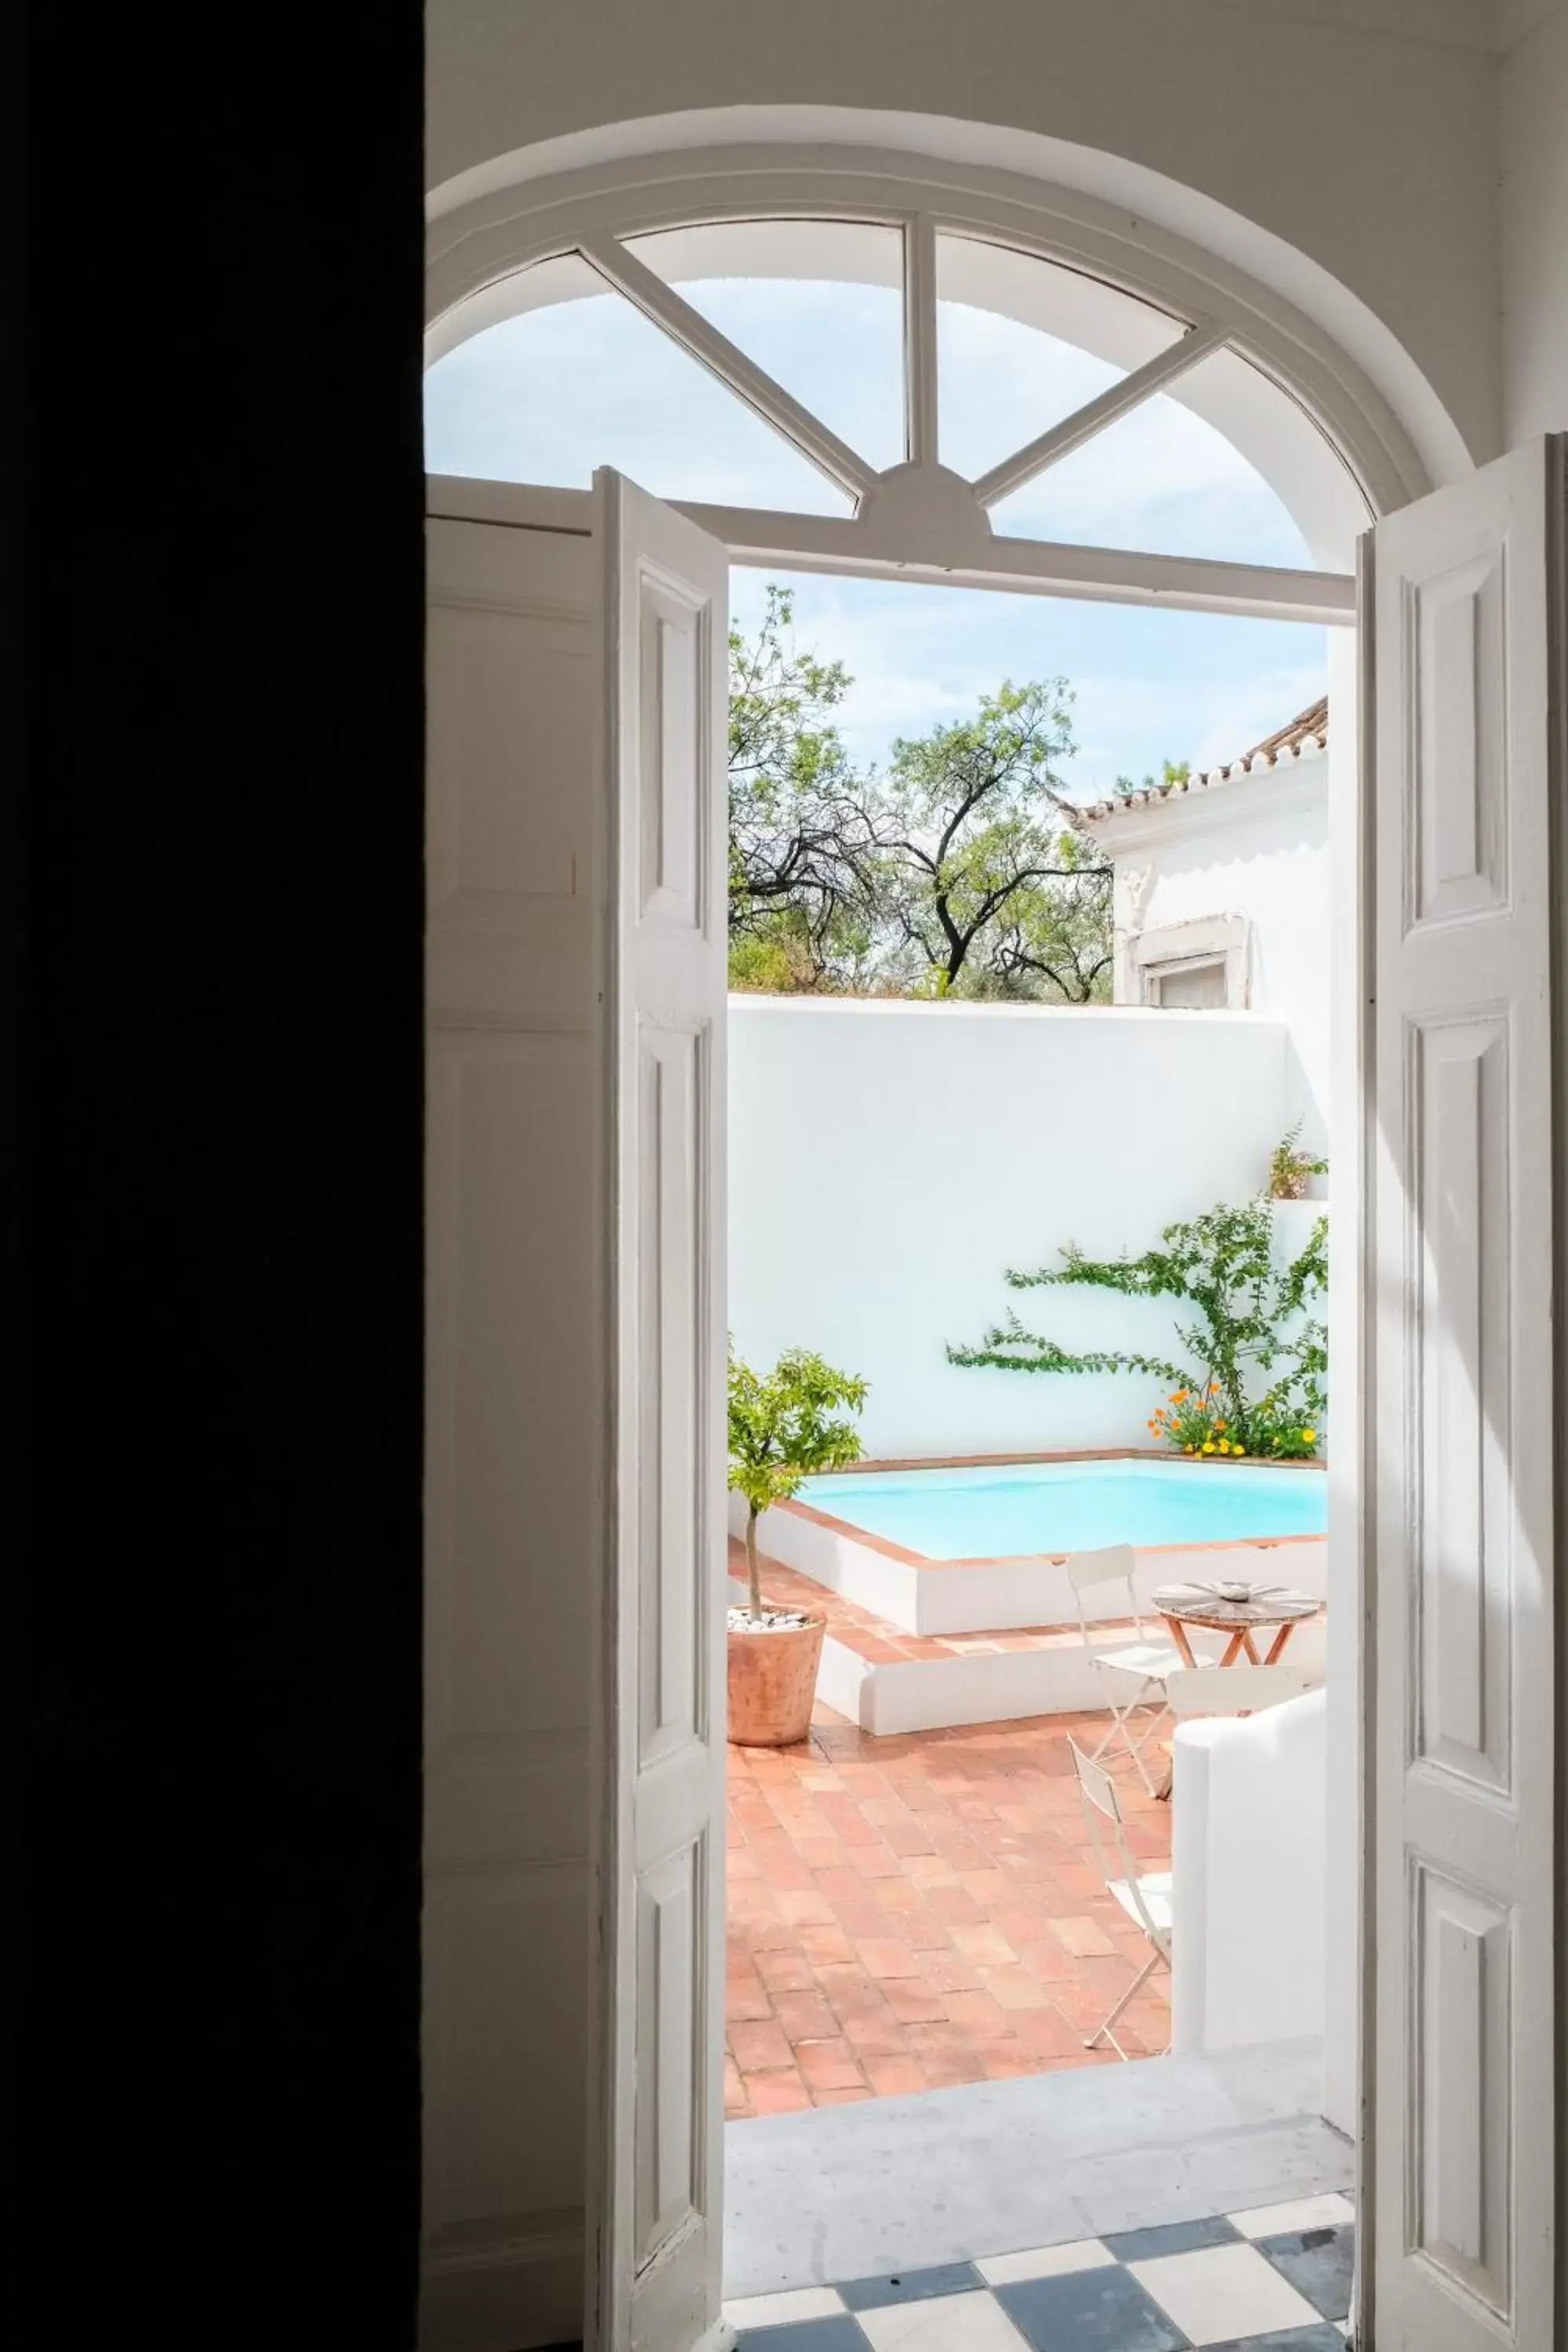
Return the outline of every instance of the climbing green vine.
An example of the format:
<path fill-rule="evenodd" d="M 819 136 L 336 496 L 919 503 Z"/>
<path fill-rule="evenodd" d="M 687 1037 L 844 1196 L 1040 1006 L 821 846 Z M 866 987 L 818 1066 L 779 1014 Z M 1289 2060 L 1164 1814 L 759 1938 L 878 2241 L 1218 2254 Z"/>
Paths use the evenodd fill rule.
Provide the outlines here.
<path fill-rule="evenodd" d="M 1168 1358 L 1127 1349 L 1070 1351 L 1047 1336 L 1026 1329 L 1015 1310 L 974 1346 L 947 1348 L 953 1364 L 1032 1373 L 1139 1373 L 1164 1383 L 1166 1394 L 1148 1416 L 1150 1431 L 1186 1455 L 1307 1459 L 1321 1451 L 1327 1406 L 1327 1334 L 1320 1308 L 1327 1283 L 1327 1217 L 1319 1216 L 1303 1248 L 1285 1260 L 1277 1251 L 1275 1216 L 1266 1195 L 1239 1205 L 1225 1204 L 1163 1229 L 1160 1245 L 1136 1256 L 1099 1261 L 1068 1244 L 1059 1266 L 1005 1273 L 1013 1289 L 1087 1286 L 1188 1307 L 1192 1318 L 1175 1322 L 1173 1339 L 1181 1353 Z"/>

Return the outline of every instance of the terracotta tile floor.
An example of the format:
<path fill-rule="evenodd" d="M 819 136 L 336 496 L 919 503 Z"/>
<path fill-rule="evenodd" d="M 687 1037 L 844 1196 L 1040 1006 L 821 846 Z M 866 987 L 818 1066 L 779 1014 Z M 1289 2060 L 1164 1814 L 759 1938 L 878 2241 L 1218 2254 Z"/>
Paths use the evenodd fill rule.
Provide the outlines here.
<path fill-rule="evenodd" d="M 808 1744 L 786 1750 L 730 1748 L 726 2114 L 743 2116 L 1117 2060 L 1081 2044 L 1148 1956 L 1147 1943 L 1106 1893 L 1087 1842 L 1065 1734 L 1100 1736 L 1105 1717 L 1056 1716 L 874 1739 L 819 1705 Z M 1119 1767 L 1131 1849 L 1148 1868 L 1168 1867 L 1169 1812 Z M 1117 2032 L 1130 2053 L 1158 2053 L 1169 2036 L 1168 1979 L 1160 1971 L 1126 2013 Z"/>

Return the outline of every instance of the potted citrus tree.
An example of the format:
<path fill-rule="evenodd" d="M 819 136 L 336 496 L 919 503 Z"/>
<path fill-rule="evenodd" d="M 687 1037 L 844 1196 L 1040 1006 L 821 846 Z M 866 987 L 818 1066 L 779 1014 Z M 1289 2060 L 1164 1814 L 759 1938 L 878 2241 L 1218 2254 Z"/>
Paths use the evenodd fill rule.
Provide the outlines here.
<path fill-rule="evenodd" d="M 824 1617 L 805 1609 L 768 1604 L 762 1594 L 757 1543 L 757 1520 L 765 1507 L 792 1496 L 811 1474 L 844 1468 L 858 1458 L 861 1447 L 854 1420 L 868 1394 L 865 1381 L 833 1369 L 817 1354 L 799 1349 L 784 1351 L 771 1371 L 760 1375 L 736 1356 L 731 1346 L 728 1371 L 729 1486 L 747 1502 L 745 1538 L 749 1591 L 747 1605 L 731 1608 L 728 1620 L 729 1738 L 742 1747 L 797 1744 L 807 1737 L 825 1628 Z"/>

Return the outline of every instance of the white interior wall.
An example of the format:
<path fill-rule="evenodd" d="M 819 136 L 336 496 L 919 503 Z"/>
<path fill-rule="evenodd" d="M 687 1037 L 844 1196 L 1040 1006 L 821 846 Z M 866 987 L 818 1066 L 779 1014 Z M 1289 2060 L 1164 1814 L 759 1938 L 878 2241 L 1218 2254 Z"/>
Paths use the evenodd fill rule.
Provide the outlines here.
<path fill-rule="evenodd" d="M 524 148 L 536 173 L 617 151 L 612 126 L 641 126 L 618 152 L 770 135 L 868 140 L 945 153 L 961 125 L 987 126 L 975 152 L 993 164 L 1064 180 L 1253 268 L 1327 325 L 1384 383 L 1438 477 L 1500 447 L 1502 411 L 1498 329 L 1499 223 L 1495 29 L 1491 0 L 800 0 L 790 10 L 736 9 L 731 1 L 534 0 L 525 12 L 499 0 L 433 0 L 428 14 L 428 184 L 446 207 L 514 177 Z M 790 134 L 777 126 L 779 110 L 796 110 Z M 649 118 L 686 117 L 673 132 Z"/>
<path fill-rule="evenodd" d="M 884 1457 L 991 1454 L 1142 1444 L 1160 1386 L 1144 1376 L 1029 1376 L 949 1366 L 943 1343 L 977 1340 L 1016 1304 L 1025 1323 L 1073 1347 L 1136 1346 L 1181 1360 L 1165 1307 L 1091 1290 L 1008 1291 L 1004 1269 L 1055 1263 L 1058 1244 L 1074 1240 L 1096 1256 L 1143 1249 L 1171 1220 L 1258 1190 L 1285 1118 L 1288 1048 L 1282 1025 L 1255 1014 L 1110 1007 L 1052 1009 L 734 996 L 730 1010 L 730 1324 L 742 1354 L 764 1364 L 791 1344 L 811 1347 L 871 1383 L 862 1427 L 866 1453 Z"/>
<path fill-rule="evenodd" d="M 1505 47 L 1500 68 L 1500 115 L 1503 338 L 1506 442 L 1510 447 L 1539 433 L 1568 428 L 1568 0 L 1504 0 L 1500 14 Z"/>
<path fill-rule="evenodd" d="M 576 2336 L 581 2320 L 589 2014 L 591 1641 L 598 1561 L 602 1391 L 595 1132 L 600 1096 L 596 996 L 601 844 L 592 721 L 597 549 L 586 538 L 444 521 L 428 528 L 427 1040 L 424 2152 L 420 2352 L 497 2352 Z"/>

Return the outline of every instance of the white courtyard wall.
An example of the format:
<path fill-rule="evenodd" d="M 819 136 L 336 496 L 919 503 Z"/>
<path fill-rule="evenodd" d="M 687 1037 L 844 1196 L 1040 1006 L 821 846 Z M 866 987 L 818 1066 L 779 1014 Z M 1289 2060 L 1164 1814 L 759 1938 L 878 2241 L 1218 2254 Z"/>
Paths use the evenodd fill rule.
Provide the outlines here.
<path fill-rule="evenodd" d="M 943 1345 L 977 1339 L 1015 1305 L 1025 1321 L 1072 1348 L 1131 1347 L 1181 1360 L 1165 1306 L 1091 1290 L 1008 1290 L 1004 1269 L 1047 1265 L 1068 1241 L 1099 1256 L 1144 1249 L 1169 1221 L 1258 1191 L 1286 1117 L 1289 1049 L 1282 1024 L 1253 1013 L 986 1006 L 732 996 L 730 1008 L 730 1325 L 742 1354 L 762 1365 L 790 1345 L 809 1346 L 871 1383 L 863 1425 L 866 1452 L 887 1459 L 1149 1444 L 1146 1418 L 1163 1389 L 1143 1375 L 1028 1376 L 950 1366 Z M 1312 1208 L 1289 1203 L 1283 1215 L 1303 1239 Z"/>

